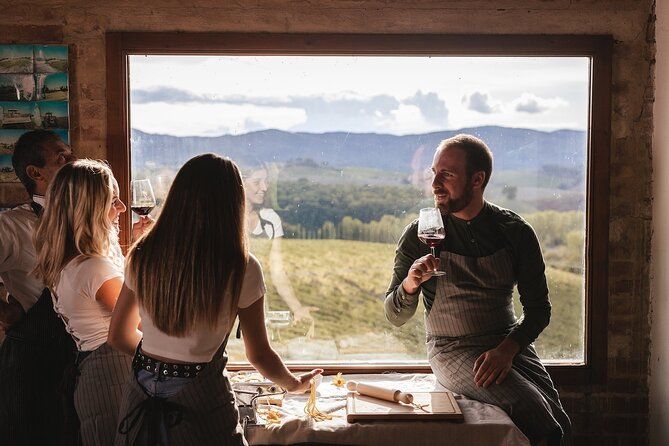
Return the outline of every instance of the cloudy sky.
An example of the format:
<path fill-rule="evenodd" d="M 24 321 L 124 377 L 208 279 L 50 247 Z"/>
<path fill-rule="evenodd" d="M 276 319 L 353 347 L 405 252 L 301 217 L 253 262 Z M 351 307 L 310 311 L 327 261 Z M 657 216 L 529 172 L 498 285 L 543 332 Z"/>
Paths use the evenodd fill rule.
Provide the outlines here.
<path fill-rule="evenodd" d="M 245 56 L 223 57 L 195 56 L 132 56 L 130 61 L 131 111 L 132 126 L 145 132 L 185 136 L 189 135 L 210 136 L 242 133 L 270 128 L 292 131 L 314 132 L 339 131 L 385 133 L 402 135 L 486 125 L 498 125 L 550 131 L 558 129 L 587 129 L 589 102 L 589 62 L 588 58 L 398 57 L 327 57 Z"/>

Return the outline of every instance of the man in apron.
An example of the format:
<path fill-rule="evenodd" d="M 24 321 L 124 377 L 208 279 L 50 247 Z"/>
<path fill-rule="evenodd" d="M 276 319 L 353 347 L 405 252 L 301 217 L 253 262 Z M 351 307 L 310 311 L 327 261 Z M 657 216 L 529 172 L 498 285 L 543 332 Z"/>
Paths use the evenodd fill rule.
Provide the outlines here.
<path fill-rule="evenodd" d="M 519 215 L 489 203 L 482 198 L 492 171 L 492 154 L 483 141 L 470 135 L 459 135 L 441 142 L 435 153 L 432 166 L 434 200 L 443 215 L 446 237 L 436 258 L 431 255 L 428 246 L 418 240 L 416 220 L 406 228 L 397 245 L 393 276 L 385 301 L 385 315 L 394 326 L 401 326 L 415 314 L 421 291 L 426 311 L 426 330 L 429 360 L 434 374 L 443 386 L 467 397 L 501 407 L 525 434 L 532 444 L 571 445 L 571 424 L 561 405 L 557 391 L 532 344 L 549 323 L 551 311 L 542 253 L 534 230 Z M 524 316 L 520 322 L 516 321 L 512 301 L 513 287 L 517 285 Z M 436 269 L 444 270 L 446 274 L 437 278 L 431 274 Z"/>
<path fill-rule="evenodd" d="M 63 401 L 58 389 L 65 367 L 72 362 L 76 349 L 62 322 L 54 312 L 50 293 L 32 273 L 36 263 L 33 235 L 38 216 L 41 212 L 47 187 L 60 167 L 74 158 L 70 148 L 53 131 L 35 130 L 22 135 L 16 143 L 12 161 L 16 174 L 32 197 L 32 202 L 0 214 L 0 275 L 10 296 L 7 301 L 0 300 L 0 322 L 6 329 L 6 337 L 0 348 L 0 435 L 2 445 L 65 444 Z"/>

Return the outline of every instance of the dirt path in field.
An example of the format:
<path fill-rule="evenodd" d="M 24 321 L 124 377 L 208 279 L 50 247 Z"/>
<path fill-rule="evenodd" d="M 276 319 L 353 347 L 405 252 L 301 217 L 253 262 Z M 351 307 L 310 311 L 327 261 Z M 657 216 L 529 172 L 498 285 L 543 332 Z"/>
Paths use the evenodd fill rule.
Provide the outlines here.
<path fill-rule="evenodd" d="M 307 334 L 308 337 L 313 336 L 314 326 L 314 321 L 310 311 L 317 311 L 318 307 L 303 306 L 296 296 L 284 267 L 281 245 L 282 239 L 278 238 L 272 241 L 269 257 L 269 265 L 271 279 L 279 295 L 293 313 L 294 323 L 304 320 L 310 323 L 310 328 Z"/>

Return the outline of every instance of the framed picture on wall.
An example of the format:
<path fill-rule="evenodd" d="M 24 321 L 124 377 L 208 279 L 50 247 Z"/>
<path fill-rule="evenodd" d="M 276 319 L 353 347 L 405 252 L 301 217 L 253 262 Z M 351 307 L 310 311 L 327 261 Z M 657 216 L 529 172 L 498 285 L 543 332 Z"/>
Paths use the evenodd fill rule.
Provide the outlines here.
<path fill-rule="evenodd" d="M 0 74 L 0 101 L 31 101 L 36 99 L 35 94 L 35 77 L 31 74 Z"/>
<path fill-rule="evenodd" d="M 14 172 L 11 161 L 12 156 L 16 142 L 22 134 L 29 130 L 21 129 L 0 129 L 0 182 L 17 182 L 19 181 Z"/>
<path fill-rule="evenodd" d="M 0 45 L 0 73 L 30 73 L 34 72 L 34 45 Z"/>
<path fill-rule="evenodd" d="M 11 158 L 11 154 L 0 154 L 0 181 L 7 182 L 7 180 L 11 180 L 16 177 L 12 165 Z"/>
<path fill-rule="evenodd" d="M 37 128 L 48 129 L 68 129 L 69 125 L 68 108 L 68 101 L 44 101 L 36 103 L 36 112 L 37 118 L 35 121 Z"/>
<path fill-rule="evenodd" d="M 40 127 L 39 113 L 36 102 L 18 102 L 0 101 L 0 129 L 32 129 Z"/>
<path fill-rule="evenodd" d="M 39 74 L 35 75 L 36 91 L 38 100 L 47 100 L 51 101 L 56 100 L 62 101 L 63 100 L 68 100 L 68 77 L 67 73 L 55 73 L 53 74 Z"/>
<path fill-rule="evenodd" d="M 34 60 L 35 66 L 34 71 L 37 73 L 46 73 L 67 72 L 68 68 L 68 51 L 67 46 L 57 45 L 41 45 L 43 46 L 34 45 Z"/>
<path fill-rule="evenodd" d="M 69 81 L 68 70 L 69 66 L 68 49 L 67 45 L 0 45 L 0 182 L 19 182 L 12 168 L 11 159 L 15 145 L 20 136 L 26 132 L 37 129 L 51 130 L 58 134 L 65 142 L 69 143 Z"/>

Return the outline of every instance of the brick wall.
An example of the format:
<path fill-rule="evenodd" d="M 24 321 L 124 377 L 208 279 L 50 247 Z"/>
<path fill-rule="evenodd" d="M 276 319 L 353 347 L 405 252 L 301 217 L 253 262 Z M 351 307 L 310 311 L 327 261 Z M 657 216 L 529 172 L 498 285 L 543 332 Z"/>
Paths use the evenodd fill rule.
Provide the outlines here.
<path fill-rule="evenodd" d="M 231 2 L 212 0 L 161 0 L 92 2 L 59 0 L 15 1 L 0 0 L 0 43 L 65 43 L 71 45 L 71 141 L 78 156 L 105 158 L 105 31 L 219 31 L 427 33 L 609 34 L 614 35 L 612 141 L 611 152 L 610 275 L 611 292 L 609 313 L 608 380 L 605 385 L 564 387 L 560 389 L 565 406 L 572 418 L 578 444 L 597 445 L 648 444 L 648 384 L 651 209 L 651 163 L 654 43 L 652 5 L 650 0 L 450 0 L 383 1 L 335 0 L 316 2 L 281 0 L 242 0 Z M 25 199 L 20 187 L 1 185 L 0 205 Z"/>

